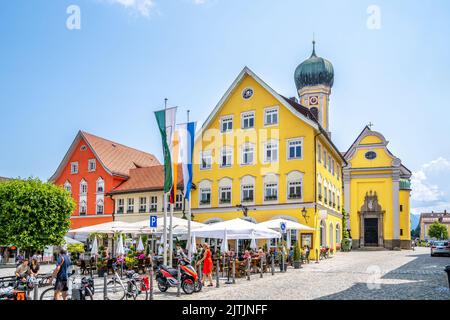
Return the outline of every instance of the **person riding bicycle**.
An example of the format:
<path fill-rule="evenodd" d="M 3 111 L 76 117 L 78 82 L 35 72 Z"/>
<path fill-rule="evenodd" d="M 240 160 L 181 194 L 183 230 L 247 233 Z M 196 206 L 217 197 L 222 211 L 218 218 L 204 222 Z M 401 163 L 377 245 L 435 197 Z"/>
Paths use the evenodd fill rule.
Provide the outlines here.
<path fill-rule="evenodd" d="M 67 299 L 67 294 L 68 288 L 67 284 L 68 278 L 68 270 L 71 265 L 70 259 L 66 253 L 65 249 L 61 249 L 57 259 L 57 265 L 55 269 L 53 274 L 56 279 L 54 290 L 54 300 L 60 300 L 60 296 L 62 292 L 63 301 Z"/>

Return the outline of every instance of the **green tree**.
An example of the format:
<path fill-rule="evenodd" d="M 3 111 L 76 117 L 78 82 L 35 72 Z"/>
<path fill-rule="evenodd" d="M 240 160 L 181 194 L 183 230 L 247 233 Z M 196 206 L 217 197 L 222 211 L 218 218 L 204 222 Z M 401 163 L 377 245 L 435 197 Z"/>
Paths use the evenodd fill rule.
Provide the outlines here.
<path fill-rule="evenodd" d="M 70 216 L 76 206 L 69 192 L 51 183 L 45 183 L 37 179 L 31 179 L 24 180 L 11 180 L 0 184 L 0 245 L 14 245 L 23 249 L 42 249 L 47 246 L 52 245 L 62 245 L 64 236 L 70 228 Z"/>
<path fill-rule="evenodd" d="M 437 221 L 436 221 L 432 224 L 431 224 L 428 230 L 428 236 L 432 238 L 441 239 L 447 239 L 448 237 L 448 231 L 446 226 Z"/>
<path fill-rule="evenodd" d="M 344 208 L 342 210 L 342 238 L 344 239 L 348 239 L 349 237 L 349 235 L 347 223 L 347 214 Z"/>

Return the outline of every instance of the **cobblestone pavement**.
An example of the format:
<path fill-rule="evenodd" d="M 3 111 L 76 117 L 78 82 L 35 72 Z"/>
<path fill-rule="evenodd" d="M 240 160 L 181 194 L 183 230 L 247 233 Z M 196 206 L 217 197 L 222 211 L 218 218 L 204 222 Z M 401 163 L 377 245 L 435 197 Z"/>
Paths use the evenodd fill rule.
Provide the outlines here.
<path fill-rule="evenodd" d="M 416 251 L 354 251 L 346 253 L 336 253 L 332 258 L 304 265 L 298 271 L 290 267 L 286 273 L 281 273 L 277 270 L 273 277 L 269 271 L 261 279 L 259 274 L 252 275 L 250 282 L 245 279 L 236 279 L 236 285 L 226 284 L 224 278 L 220 282 L 220 287 L 216 288 L 215 278 L 213 287 L 204 287 L 200 293 L 189 295 L 181 294 L 180 298 L 176 298 L 176 288 L 171 288 L 164 294 L 155 289 L 154 300 L 181 299 L 218 300 L 216 299 L 247 300 L 260 299 L 264 300 L 293 299 L 361 299 L 365 300 L 378 299 L 392 300 L 401 299 L 427 299 L 450 300 L 450 292 L 448 288 L 447 275 L 443 270 L 446 265 L 450 265 L 450 257 L 430 257 L 429 248 L 416 248 Z M 96 299 L 100 299 L 104 296 L 101 291 L 103 279 L 96 279 Z M 0 276 L 7 276 L 12 274 L 14 269 L 0 269 Z M 50 272 L 54 266 L 42 266 L 43 272 Z"/>

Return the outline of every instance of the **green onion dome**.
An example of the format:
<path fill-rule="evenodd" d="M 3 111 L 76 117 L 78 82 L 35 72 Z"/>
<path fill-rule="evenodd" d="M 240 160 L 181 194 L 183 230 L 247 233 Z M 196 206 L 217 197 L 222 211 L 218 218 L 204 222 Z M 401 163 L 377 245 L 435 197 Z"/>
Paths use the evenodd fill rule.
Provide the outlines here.
<path fill-rule="evenodd" d="M 325 85 L 331 88 L 333 86 L 334 78 L 334 73 L 333 66 L 330 61 L 323 58 L 317 56 L 315 52 L 315 41 L 313 41 L 313 51 L 311 57 L 305 61 L 300 64 L 296 69 L 294 75 L 295 83 L 298 91 L 304 87 L 320 85 Z"/>

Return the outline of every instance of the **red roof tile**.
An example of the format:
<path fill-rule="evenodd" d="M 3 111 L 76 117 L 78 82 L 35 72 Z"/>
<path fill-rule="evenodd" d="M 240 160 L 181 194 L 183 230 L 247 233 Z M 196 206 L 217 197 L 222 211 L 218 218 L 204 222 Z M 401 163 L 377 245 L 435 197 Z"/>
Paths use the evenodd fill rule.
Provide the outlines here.
<path fill-rule="evenodd" d="M 86 141 L 91 147 L 98 158 L 108 170 L 114 174 L 128 176 L 130 170 L 135 168 L 155 166 L 156 165 L 161 165 L 154 155 L 102 138 L 85 132 L 80 132 Z"/>
<path fill-rule="evenodd" d="M 165 166 L 161 165 L 151 167 L 132 169 L 129 172 L 129 178 L 116 188 L 109 194 L 132 192 L 151 191 L 156 191 L 163 190 L 164 186 L 164 167 Z M 177 184 L 178 188 L 182 189 L 183 185 L 182 168 L 180 164 L 178 167 Z"/>

